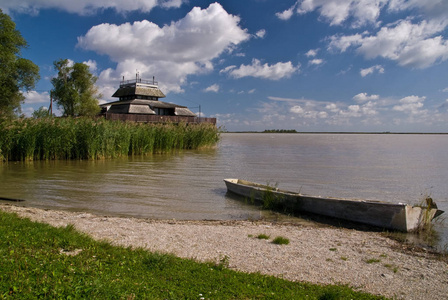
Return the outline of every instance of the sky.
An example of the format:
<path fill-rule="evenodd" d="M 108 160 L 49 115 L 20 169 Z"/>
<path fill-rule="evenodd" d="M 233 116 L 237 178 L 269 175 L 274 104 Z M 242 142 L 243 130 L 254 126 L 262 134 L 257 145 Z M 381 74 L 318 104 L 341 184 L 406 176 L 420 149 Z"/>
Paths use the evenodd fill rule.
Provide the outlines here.
<path fill-rule="evenodd" d="M 448 132 L 448 0 L 223 0 L 219 1 L 181 0 L 0 0 L 0 8 L 10 16 L 29 45 L 20 54 L 40 66 L 41 79 L 33 91 L 28 92 L 21 110 L 29 117 L 35 109 L 50 105 L 51 78 L 57 75 L 52 62 L 62 58 L 86 63 L 98 78 L 97 85 L 102 95 L 100 103 L 115 101 L 111 96 L 122 79 L 134 79 L 137 72 L 142 79 L 155 79 L 167 97 L 160 100 L 186 106 L 203 117 L 215 117 L 219 126 L 228 131 L 262 131 L 268 129 L 293 129 L 303 132 L 386 132 Z"/>

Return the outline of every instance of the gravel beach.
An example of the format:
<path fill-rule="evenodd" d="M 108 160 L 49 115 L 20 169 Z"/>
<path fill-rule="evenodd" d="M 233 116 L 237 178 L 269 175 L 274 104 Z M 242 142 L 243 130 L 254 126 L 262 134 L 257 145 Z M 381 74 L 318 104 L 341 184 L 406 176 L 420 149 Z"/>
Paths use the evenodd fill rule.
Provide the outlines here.
<path fill-rule="evenodd" d="M 246 272 L 257 272 L 281 277 L 288 280 L 325 284 L 345 284 L 357 290 L 399 299 L 448 299 L 448 264 L 429 253 L 422 251 L 411 251 L 399 243 L 374 232 L 368 232 L 325 226 L 303 224 L 299 225 L 277 223 L 242 221 L 201 221 L 153 220 L 102 216 L 85 213 L 50 210 L 4 204 L 0 204 L 0 209 L 9 212 L 14 212 L 23 217 L 57 226 L 75 225 L 78 230 L 86 233 L 97 239 L 105 239 L 117 245 L 139 247 L 143 247 L 151 251 L 167 252 L 183 258 L 190 258 L 200 261 L 219 261 L 225 258 L 229 264 L 229 268 Z M 291 242 L 287 245 L 276 245 L 271 242 L 277 236 L 287 237 Z M 269 240 L 256 239 L 260 233 L 270 236 Z"/>

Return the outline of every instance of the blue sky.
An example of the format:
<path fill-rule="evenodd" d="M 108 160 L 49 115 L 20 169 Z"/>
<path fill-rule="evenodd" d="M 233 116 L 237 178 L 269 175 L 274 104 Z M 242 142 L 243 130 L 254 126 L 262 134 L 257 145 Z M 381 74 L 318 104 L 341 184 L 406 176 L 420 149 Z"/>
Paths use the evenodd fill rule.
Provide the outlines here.
<path fill-rule="evenodd" d="M 166 97 L 162 100 L 187 106 L 197 113 L 200 104 L 203 116 L 216 117 L 219 125 L 230 131 L 261 131 L 267 129 L 295 129 L 299 131 L 381 131 L 404 132 L 448 132 L 448 0 L 442 0 L 232 0 L 221 1 L 183 0 L 13 0 L 0 0 L 0 8 L 12 18 L 30 46 L 21 54 L 40 66 L 41 79 L 34 91 L 28 93 L 22 111 L 29 116 L 34 109 L 49 105 L 50 80 L 55 74 L 53 62 L 61 58 L 88 63 L 91 71 L 99 78 L 97 84 L 103 96 L 100 103 L 109 102 L 122 77 L 133 80 L 137 71 L 143 79 L 151 79 L 154 75 Z"/>

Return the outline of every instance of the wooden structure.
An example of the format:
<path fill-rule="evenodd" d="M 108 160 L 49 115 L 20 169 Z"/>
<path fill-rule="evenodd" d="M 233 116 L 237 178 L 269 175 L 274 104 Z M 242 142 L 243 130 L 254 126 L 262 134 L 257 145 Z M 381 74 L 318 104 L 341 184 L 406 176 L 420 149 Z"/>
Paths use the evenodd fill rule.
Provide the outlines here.
<path fill-rule="evenodd" d="M 432 201 L 428 201 L 427 206 L 425 207 L 399 203 L 397 204 L 379 201 L 363 200 L 310 196 L 294 192 L 284 191 L 277 188 L 238 179 L 224 179 L 228 191 L 247 198 L 261 202 L 266 201 L 274 202 L 275 204 L 294 212 L 306 212 L 375 226 L 383 228 L 409 232 L 416 231 L 428 224 L 435 218 L 443 213 Z"/>
<path fill-rule="evenodd" d="M 181 122 L 188 123 L 211 123 L 216 125 L 216 118 L 201 118 L 187 108 L 187 107 L 160 101 L 158 99 L 166 97 L 158 87 L 158 83 L 154 81 L 143 80 L 137 76 L 135 80 L 121 81 L 118 90 L 112 96 L 120 99 L 117 101 L 100 105 L 102 109 L 102 114 L 106 119 L 113 120 L 131 121 L 138 122 L 152 122 L 177 123 Z"/>

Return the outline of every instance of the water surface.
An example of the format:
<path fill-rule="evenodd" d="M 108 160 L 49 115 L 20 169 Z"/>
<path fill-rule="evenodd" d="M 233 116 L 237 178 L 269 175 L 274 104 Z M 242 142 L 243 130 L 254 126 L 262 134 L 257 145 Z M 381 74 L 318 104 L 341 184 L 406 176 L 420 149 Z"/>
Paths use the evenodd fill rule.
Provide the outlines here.
<path fill-rule="evenodd" d="M 229 133 L 222 135 L 222 141 L 213 149 L 99 161 L 58 161 L 0 164 L 0 196 L 27 200 L 24 204 L 38 207 L 85 211 L 102 214 L 164 219 L 185 219 L 189 220 L 208 219 L 221 220 L 259 218 L 261 214 L 259 209 L 227 195 L 223 178 L 238 178 L 275 185 L 280 188 L 314 195 L 369 199 L 396 202 L 418 203 L 428 195 L 434 199 L 440 208 L 448 212 L 448 135 L 315 134 L 275 134 Z M 448 230 L 445 224 L 438 224 L 438 229 L 448 244 Z"/>

